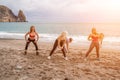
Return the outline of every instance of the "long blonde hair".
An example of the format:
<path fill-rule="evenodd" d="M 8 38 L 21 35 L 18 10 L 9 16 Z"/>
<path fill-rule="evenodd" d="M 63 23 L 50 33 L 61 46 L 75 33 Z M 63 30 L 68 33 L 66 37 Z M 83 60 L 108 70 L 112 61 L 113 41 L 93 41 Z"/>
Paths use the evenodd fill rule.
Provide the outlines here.
<path fill-rule="evenodd" d="M 32 28 L 34 28 L 34 32 L 36 32 L 35 28 L 36 27 L 32 26 L 30 28 L 30 34 L 32 32 Z"/>
<path fill-rule="evenodd" d="M 92 34 L 97 34 L 96 28 L 93 27 L 92 30 Z"/>
<path fill-rule="evenodd" d="M 61 39 L 66 39 L 66 38 L 68 34 L 68 33 L 69 32 L 65 31 L 63 32 L 62 32 L 58 38 Z"/>

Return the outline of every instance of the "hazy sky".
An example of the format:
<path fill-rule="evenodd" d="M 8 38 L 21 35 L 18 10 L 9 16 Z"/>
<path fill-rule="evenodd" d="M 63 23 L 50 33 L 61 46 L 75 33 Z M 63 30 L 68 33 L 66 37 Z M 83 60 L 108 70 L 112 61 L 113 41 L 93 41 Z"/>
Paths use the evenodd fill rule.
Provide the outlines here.
<path fill-rule="evenodd" d="M 0 5 L 5 5 L 9 7 L 17 16 L 19 9 L 23 10 L 26 16 L 27 16 L 27 20 L 30 21 L 47 22 L 120 22 L 120 0 L 0 0 Z"/>

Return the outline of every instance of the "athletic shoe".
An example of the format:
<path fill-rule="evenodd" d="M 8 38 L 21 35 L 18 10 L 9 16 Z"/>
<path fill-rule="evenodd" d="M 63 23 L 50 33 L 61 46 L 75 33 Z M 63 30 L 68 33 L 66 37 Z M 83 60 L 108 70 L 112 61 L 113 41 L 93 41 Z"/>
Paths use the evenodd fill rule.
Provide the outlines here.
<path fill-rule="evenodd" d="M 51 56 L 46 57 L 49 59 L 51 59 Z"/>
<path fill-rule="evenodd" d="M 63 58 L 66 60 L 68 60 L 68 58 L 66 57 Z"/>
<path fill-rule="evenodd" d="M 84 59 L 84 61 L 87 61 L 88 60 L 86 56 Z"/>

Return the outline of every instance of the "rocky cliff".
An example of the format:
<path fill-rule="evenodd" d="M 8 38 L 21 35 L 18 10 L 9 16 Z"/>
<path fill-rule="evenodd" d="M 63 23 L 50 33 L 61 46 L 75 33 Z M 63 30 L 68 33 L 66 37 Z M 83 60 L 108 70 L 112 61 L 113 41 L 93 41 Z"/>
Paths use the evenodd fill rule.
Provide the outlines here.
<path fill-rule="evenodd" d="M 19 10 L 18 17 L 18 21 L 22 22 L 26 22 L 26 18 L 22 10 Z"/>
<path fill-rule="evenodd" d="M 13 14 L 12 10 L 5 6 L 1 5 L 0 6 L 0 22 L 26 22 L 26 18 L 22 10 L 19 10 L 18 16 L 14 15 L 14 12 Z"/>

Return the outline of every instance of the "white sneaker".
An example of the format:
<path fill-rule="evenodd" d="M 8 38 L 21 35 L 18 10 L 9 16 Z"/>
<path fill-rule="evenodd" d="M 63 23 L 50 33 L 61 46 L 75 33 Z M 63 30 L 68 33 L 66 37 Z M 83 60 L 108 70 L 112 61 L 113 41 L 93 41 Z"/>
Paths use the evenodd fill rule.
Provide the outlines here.
<path fill-rule="evenodd" d="M 46 57 L 49 59 L 51 59 L 51 56 Z"/>
<path fill-rule="evenodd" d="M 68 60 L 68 58 L 66 57 L 63 58 L 66 60 Z"/>
<path fill-rule="evenodd" d="M 89 60 L 85 57 L 84 60 L 85 61 Z"/>

